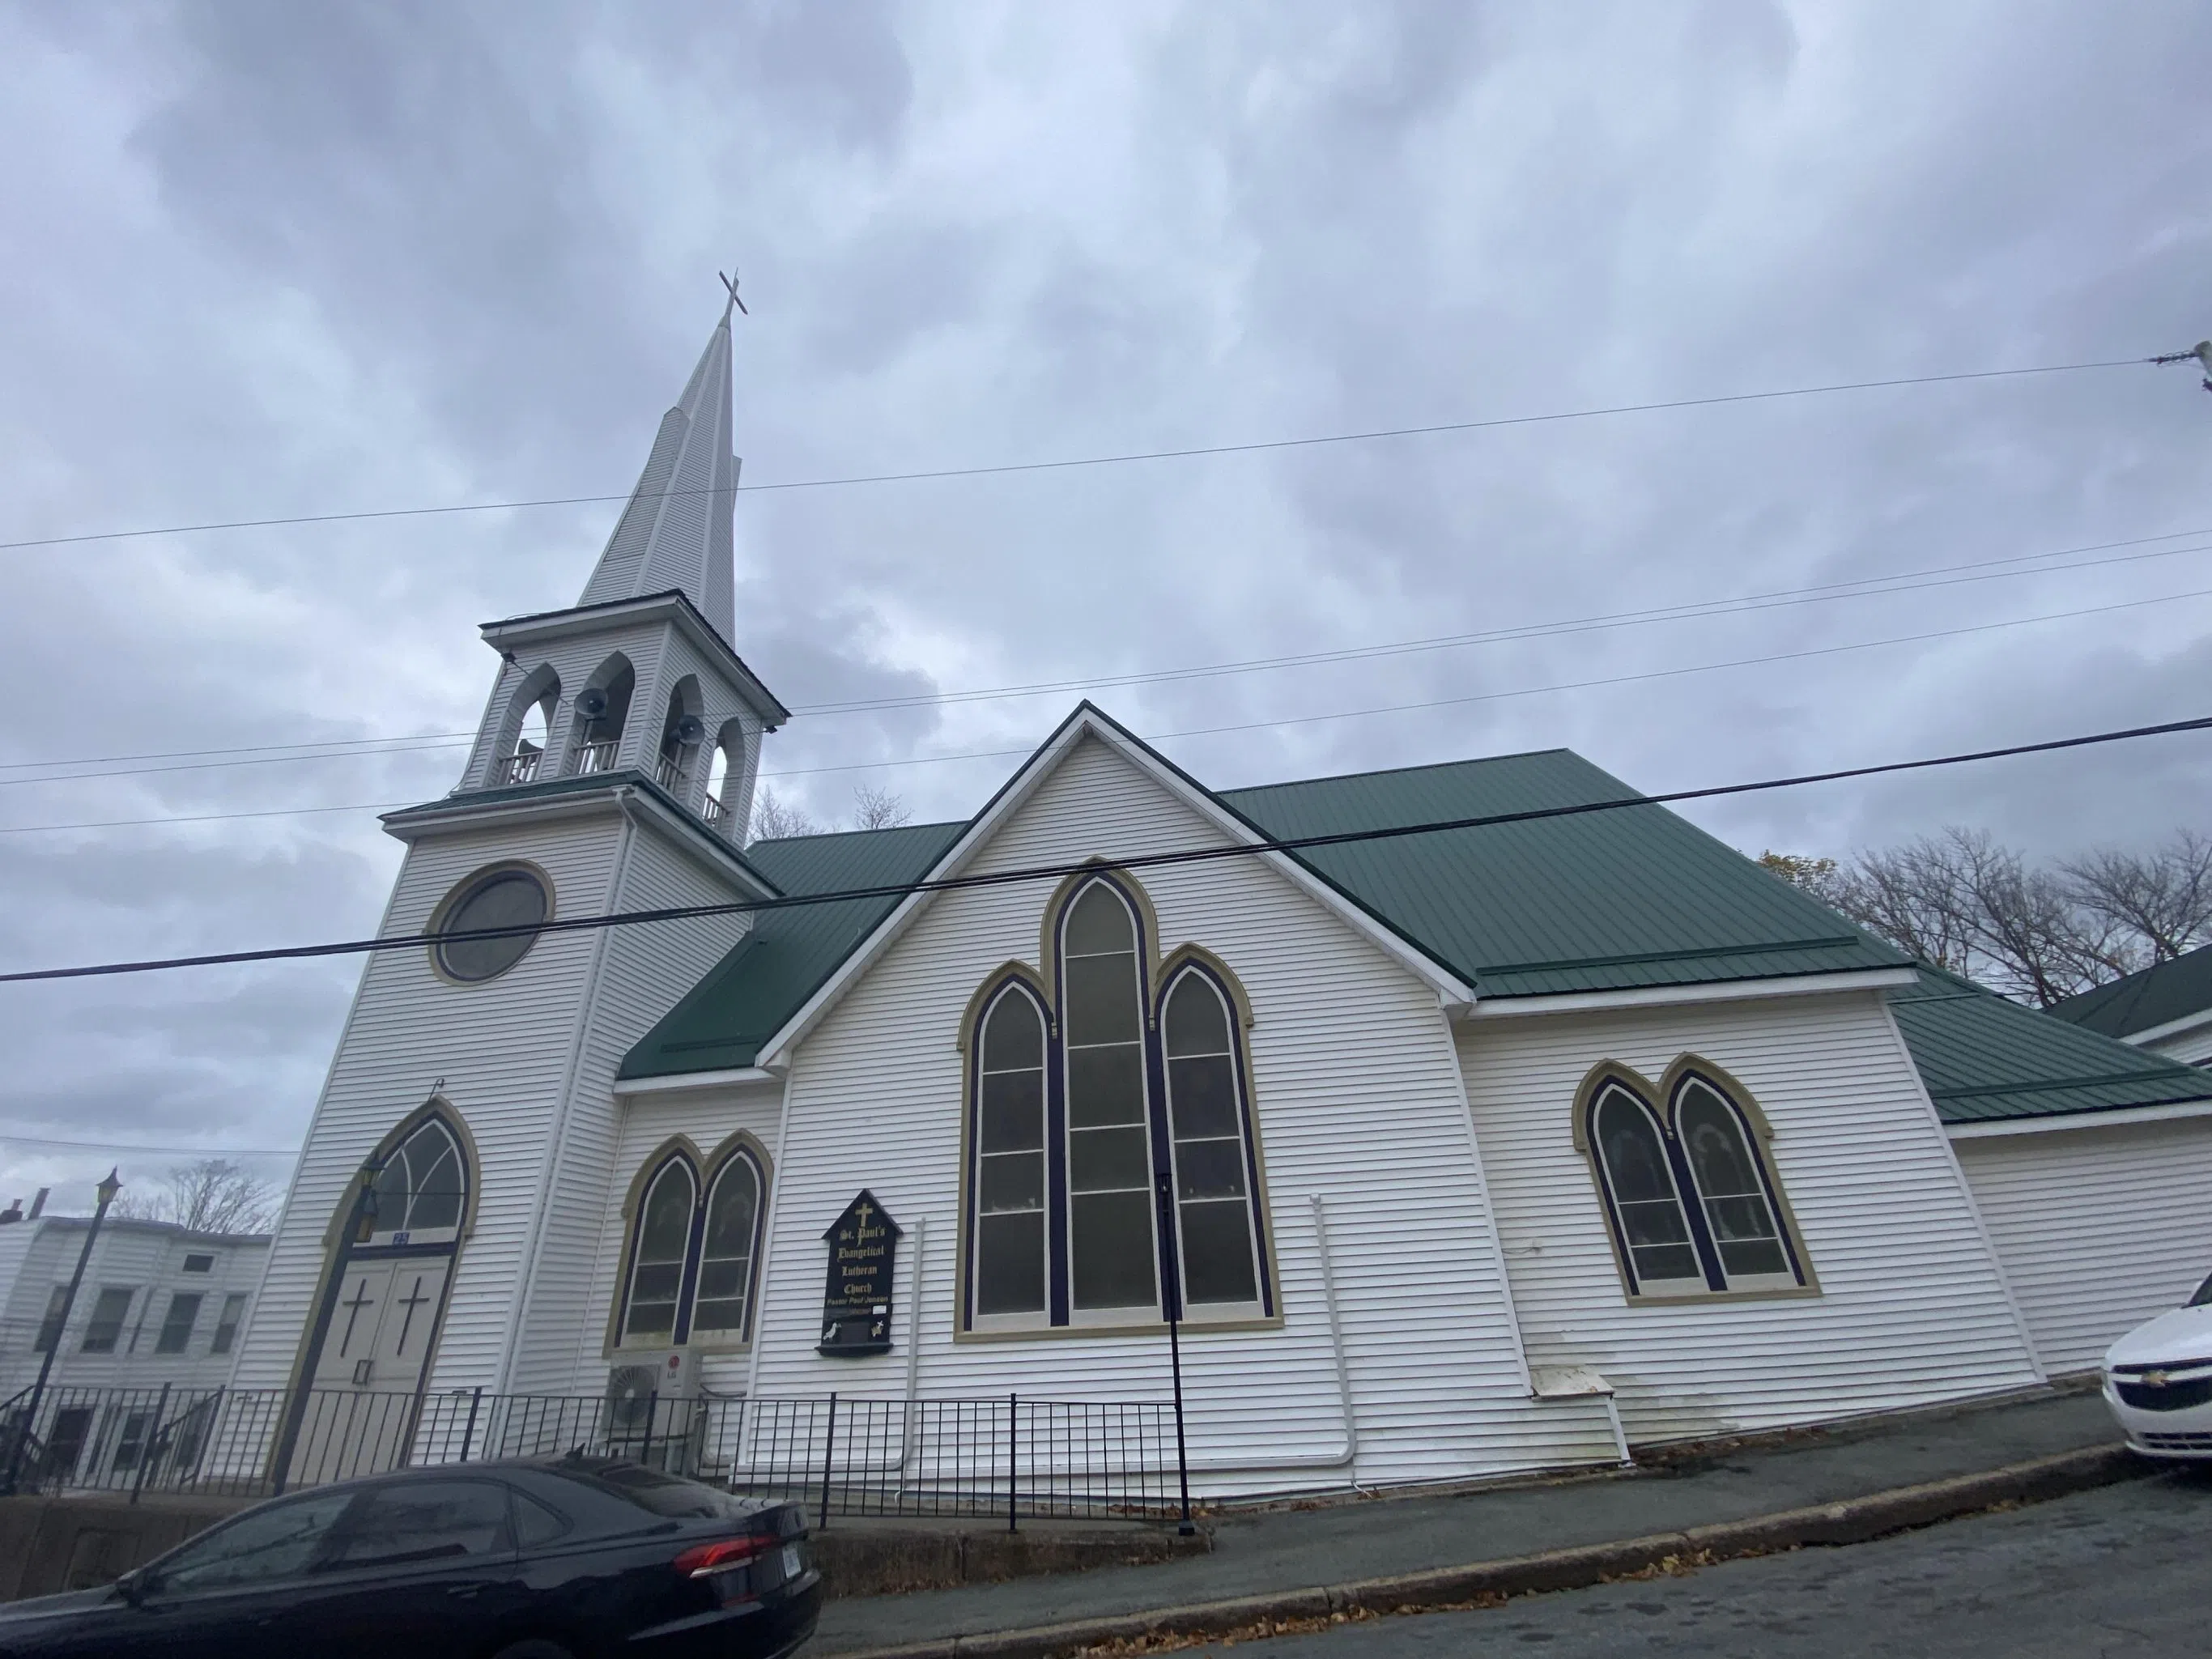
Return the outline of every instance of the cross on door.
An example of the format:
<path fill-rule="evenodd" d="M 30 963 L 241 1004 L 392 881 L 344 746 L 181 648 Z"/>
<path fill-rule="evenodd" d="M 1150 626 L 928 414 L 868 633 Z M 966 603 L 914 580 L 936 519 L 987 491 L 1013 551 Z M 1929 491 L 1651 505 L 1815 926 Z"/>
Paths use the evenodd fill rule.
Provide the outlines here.
<path fill-rule="evenodd" d="M 406 1343 L 416 1310 L 431 1300 L 422 1293 L 422 1276 L 418 1273 L 415 1278 L 409 1295 L 399 1299 L 400 1304 L 407 1310 L 394 1352 L 394 1358 L 404 1357 Z"/>
<path fill-rule="evenodd" d="M 346 1358 L 359 1316 L 363 1308 L 373 1305 L 373 1301 L 367 1294 L 367 1279 L 365 1277 L 356 1284 L 354 1298 L 341 1304 L 349 1311 L 344 1334 L 341 1341 L 340 1358 Z"/>

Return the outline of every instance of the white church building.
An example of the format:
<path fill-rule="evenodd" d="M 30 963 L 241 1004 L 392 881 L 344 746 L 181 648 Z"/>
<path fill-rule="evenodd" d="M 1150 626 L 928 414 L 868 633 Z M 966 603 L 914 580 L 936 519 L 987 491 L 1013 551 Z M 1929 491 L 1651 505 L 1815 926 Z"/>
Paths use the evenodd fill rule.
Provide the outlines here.
<path fill-rule="evenodd" d="M 240 1347 L 236 1386 L 405 1395 L 600 1396 L 629 1364 L 724 1398 L 1166 1400 L 1174 1302 L 1195 1486 L 1214 1493 L 1468 1478 L 1613 1461 L 1631 1444 L 1774 1428 L 2015 1390 L 2094 1365 L 2104 1344 L 2212 1271 L 2212 1076 L 1923 969 L 1657 805 L 1559 814 L 1634 792 L 1565 750 L 1217 791 L 1083 703 L 968 821 L 743 843 L 763 743 L 789 715 L 733 648 L 731 332 L 725 312 L 576 606 L 485 626 L 498 665 L 478 738 L 453 793 L 384 819 L 406 857 L 357 989 Z M 599 927 L 595 917 L 691 907 L 713 914 Z"/>

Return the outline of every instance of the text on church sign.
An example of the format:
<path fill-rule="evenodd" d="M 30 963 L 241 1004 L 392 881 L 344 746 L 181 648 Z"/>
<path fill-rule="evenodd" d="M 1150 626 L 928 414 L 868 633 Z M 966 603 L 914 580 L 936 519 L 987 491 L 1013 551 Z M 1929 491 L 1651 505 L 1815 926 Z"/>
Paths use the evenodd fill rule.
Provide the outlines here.
<path fill-rule="evenodd" d="M 857 1195 L 824 1235 L 830 1249 L 820 1353 L 834 1357 L 860 1357 L 889 1352 L 890 1346 L 891 1298 L 896 1249 L 901 1230 L 865 1188 Z"/>

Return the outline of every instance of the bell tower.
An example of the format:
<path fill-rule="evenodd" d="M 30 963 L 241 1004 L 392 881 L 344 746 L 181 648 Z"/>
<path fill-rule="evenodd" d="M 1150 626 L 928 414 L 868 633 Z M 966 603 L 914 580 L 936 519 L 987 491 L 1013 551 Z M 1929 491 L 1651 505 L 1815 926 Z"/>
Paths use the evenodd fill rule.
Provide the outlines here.
<path fill-rule="evenodd" d="M 662 418 L 644 469 L 576 605 L 483 625 L 499 664 L 477 739 L 454 791 L 383 819 L 407 849 L 380 933 L 387 938 L 437 937 L 369 957 L 304 1146 L 234 1376 L 239 1387 L 312 1389 L 278 1437 L 279 1467 L 354 1455 L 319 1426 L 332 1391 L 419 1395 L 424 1391 L 565 1392 L 600 1380 L 580 1372 L 580 1338 L 618 1126 L 611 1084 L 622 1055 L 744 935 L 749 914 L 616 927 L 544 931 L 547 921 L 776 896 L 741 852 L 763 738 L 789 714 L 733 650 L 732 526 L 738 464 L 731 447 L 733 290 L 679 398 Z M 438 1229 L 392 1221 L 420 1212 L 447 1217 Z"/>

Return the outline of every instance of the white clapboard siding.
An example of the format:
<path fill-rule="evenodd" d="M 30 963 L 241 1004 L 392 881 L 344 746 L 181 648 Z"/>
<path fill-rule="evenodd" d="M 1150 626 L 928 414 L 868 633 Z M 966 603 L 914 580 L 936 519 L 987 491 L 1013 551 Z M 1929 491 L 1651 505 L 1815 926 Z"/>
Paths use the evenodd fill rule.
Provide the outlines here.
<path fill-rule="evenodd" d="M 709 1157 L 734 1133 L 747 1131 L 775 1158 L 783 1087 L 773 1082 L 705 1089 L 675 1090 L 663 1095 L 623 1097 L 618 1144 L 599 1223 L 599 1248 L 590 1280 L 590 1297 L 575 1332 L 574 1373 L 580 1389 L 595 1389 L 605 1383 L 610 1360 L 607 1340 L 627 1236 L 622 1206 L 636 1176 L 653 1153 L 673 1137 L 686 1136 L 704 1157 Z M 733 1348 L 702 1352 L 700 1375 L 706 1387 L 720 1395 L 745 1393 L 750 1374 L 750 1355 Z"/>
<path fill-rule="evenodd" d="M 1194 1463 L 1201 1489 L 1219 1492 L 1342 1483 L 1345 1435 L 1310 1197 L 1324 1196 L 1349 1357 L 1363 1481 L 1464 1477 L 1589 1461 L 1610 1455 L 1602 1412 L 1589 1406 L 1530 1403 L 1445 1024 L 1434 993 L 1258 859 L 1144 871 L 1166 951 L 1194 941 L 1217 953 L 1243 979 L 1258 1020 L 1249 1036 L 1284 1328 L 1241 1333 L 1186 1327 L 1183 1358 Z M 1164 1401 L 1170 1387 L 1165 1334 L 954 1342 L 962 1069 L 957 1025 L 975 986 L 1010 958 L 1035 963 L 1048 882 L 939 895 L 798 1049 L 790 1079 L 756 1385 L 760 1395 L 901 1393 L 916 1244 L 927 1227 L 919 1390 L 926 1396 Z M 1085 739 L 1014 814 L 970 867 L 982 871 L 1222 842 L 1221 833 L 1117 753 Z M 815 1354 L 824 1279 L 823 1231 L 865 1186 L 903 1227 L 891 1354 L 854 1362 Z"/>
<path fill-rule="evenodd" d="M 2114 1340 L 2146 1319 L 2180 1304 L 2212 1270 L 2212 1119 L 1959 1139 L 1953 1143 L 2044 1364 L 2053 1375 L 2092 1370 Z"/>
<path fill-rule="evenodd" d="M 605 933 L 605 957 L 584 1013 L 567 1116 L 550 1179 L 527 1305 L 522 1312 L 509 1388 L 519 1392 L 599 1392 L 605 1370 L 579 1369 L 579 1338 L 592 1332 L 591 1309 L 600 1305 L 597 1280 L 609 1203 L 617 1206 L 630 1174 L 617 1155 L 623 1109 L 611 1091 L 621 1060 L 641 1037 L 740 940 L 750 918 L 740 915 L 618 927 Z M 697 860 L 648 820 L 632 838 L 623 857 L 617 908 L 630 911 L 726 902 L 738 895 L 728 877 Z"/>
<path fill-rule="evenodd" d="M 1584 1015 L 1469 1020 L 1459 1040 L 1469 1094 L 1531 1364 L 1592 1365 L 1613 1382 L 1631 1437 L 1644 1442 L 1735 1432 L 1917 1405 L 2033 1383 L 2037 1375 L 1959 1172 L 1887 1012 L 1875 994 L 1863 993 Z M 1794 1210 L 1820 1289 L 1819 1296 L 1630 1305 L 1588 1163 L 1572 1140 L 1572 1103 L 1579 1083 L 1599 1060 L 1617 1060 L 1653 1079 L 1686 1051 L 1719 1065 L 1753 1092 L 1775 1130 L 1767 1151 Z"/>
<path fill-rule="evenodd" d="M 362 1162 L 397 1122 L 437 1090 L 465 1124 L 477 1156 L 475 1227 L 459 1253 L 430 1387 L 572 1386 L 573 1329 L 561 1330 L 557 1364 L 517 1370 L 523 1297 L 542 1249 L 578 1277 L 588 1276 L 612 1139 L 611 1073 L 621 1053 L 738 938 L 743 921 L 703 923 L 680 941 L 617 939 L 629 929 L 545 934 L 514 969 L 482 985 L 454 986 L 436 975 L 422 950 L 383 951 L 369 958 L 289 1196 L 235 1376 L 240 1386 L 279 1387 L 290 1379 L 325 1261 L 325 1242 Z M 556 917 L 602 914 L 616 902 L 615 878 L 626 870 L 633 904 L 730 896 L 649 829 L 634 833 L 611 801 L 598 815 L 428 836 L 409 848 L 383 932 L 420 933 L 446 895 L 476 870 L 501 859 L 527 858 L 552 878 Z M 550 1231 L 538 1227 L 552 1153 L 586 1189 L 581 1204 L 560 1207 Z M 599 996 L 602 952 L 626 951 L 622 986 Z M 556 1134 L 566 1104 L 578 1107 L 573 1142 Z M 574 1316 L 555 1296 L 549 1316 Z"/>

